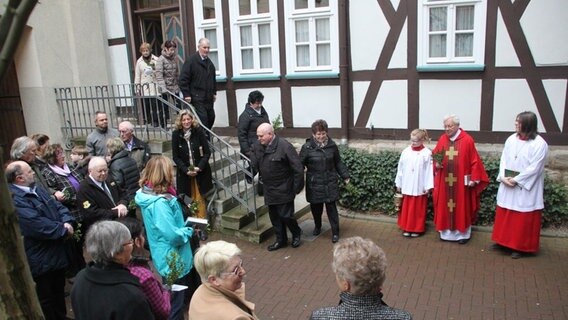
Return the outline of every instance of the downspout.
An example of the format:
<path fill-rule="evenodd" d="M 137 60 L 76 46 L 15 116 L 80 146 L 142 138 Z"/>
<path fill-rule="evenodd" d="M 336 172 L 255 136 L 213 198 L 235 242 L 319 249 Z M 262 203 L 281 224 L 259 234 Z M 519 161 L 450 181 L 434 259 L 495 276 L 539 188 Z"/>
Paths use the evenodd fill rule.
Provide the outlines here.
<path fill-rule="evenodd" d="M 340 144 L 347 144 L 349 140 L 349 131 L 352 121 L 352 108 L 351 104 L 352 98 L 352 90 L 350 86 L 349 75 L 350 70 L 349 65 L 350 60 L 349 49 L 349 27 L 349 12 L 348 8 L 349 4 L 349 0 L 338 0 L 338 12 L 339 46 L 339 74 L 340 92 L 341 114 L 341 131 Z"/>

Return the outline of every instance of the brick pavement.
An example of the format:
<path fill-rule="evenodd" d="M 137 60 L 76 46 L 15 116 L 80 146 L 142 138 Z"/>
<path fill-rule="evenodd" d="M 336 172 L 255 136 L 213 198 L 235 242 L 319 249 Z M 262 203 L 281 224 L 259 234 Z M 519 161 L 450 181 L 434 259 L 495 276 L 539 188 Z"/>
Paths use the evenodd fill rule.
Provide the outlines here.
<path fill-rule="evenodd" d="M 341 217 L 341 237 L 357 235 L 372 239 L 385 250 L 389 263 L 385 285 L 383 290 L 387 304 L 394 307 L 406 309 L 413 314 L 414 319 L 568 319 L 568 238 L 541 238 L 541 250 L 538 256 L 514 260 L 505 252 L 489 250 L 491 233 L 474 231 L 472 240 L 465 245 L 440 241 L 432 228 L 422 237 L 414 239 L 403 238 L 395 223 L 359 220 Z M 331 232 L 327 230 L 312 241 L 304 241 L 301 247 L 294 249 L 290 247 L 269 253 L 265 247 L 272 242 L 273 238 L 259 245 L 250 243 L 217 233 L 211 235 L 210 240 L 219 239 L 234 242 L 243 250 L 243 259 L 246 270 L 247 298 L 256 304 L 260 319 L 308 319 L 312 310 L 319 307 L 338 304 L 338 289 L 330 266 L 332 245 Z M 302 224 L 311 226 L 310 214 L 301 219 Z M 312 227 L 304 227 L 304 233 L 311 233 Z"/>

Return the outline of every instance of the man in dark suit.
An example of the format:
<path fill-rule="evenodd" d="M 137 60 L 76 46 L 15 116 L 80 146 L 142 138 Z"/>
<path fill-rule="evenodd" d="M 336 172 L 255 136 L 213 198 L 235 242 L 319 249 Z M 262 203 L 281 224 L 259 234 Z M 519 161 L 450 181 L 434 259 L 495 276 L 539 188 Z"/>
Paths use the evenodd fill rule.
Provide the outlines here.
<path fill-rule="evenodd" d="M 214 123 L 216 115 L 213 106 L 217 96 L 216 87 L 216 69 L 214 64 L 208 57 L 210 49 L 210 41 L 206 38 L 201 38 L 198 42 L 198 51 L 189 57 L 185 62 L 180 72 L 179 85 L 184 97 L 184 100 L 193 105 L 198 116 L 202 124 L 210 130 Z"/>
<path fill-rule="evenodd" d="M 109 178 L 107 164 L 104 158 L 100 157 L 93 157 L 90 161 L 88 166 L 89 176 L 82 181 L 77 195 L 77 203 L 83 223 L 82 228 L 85 234 L 89 227 L 96 222 L 102 220 L 113 220 L 127 215 L 128 211 L 127 207 L 128 203 L 126 199 L 125 194 L 113 180 Z"/>
<path fill-rule="evenodd" d="M 304 188 L 304 169 L 297 152 L 289 142 L 275 135 L 273 128 L 269 123 L 262 123 L 257 129 L 258 144 L 253 145 L 252 162 L 253 167 L 260 175 L 264 184 L 264 191 L 265 203 L 268 207 L 270 219 L 276 233 L 276 242 L 267 247 L 268 251 L 274 251 L 287 246 L 287 240 L 286 226 L 290 229 L 293 238 L 291 244 L 293 248 L 300 246 L 302 232 L 294 216 L 294 197 Z"/>

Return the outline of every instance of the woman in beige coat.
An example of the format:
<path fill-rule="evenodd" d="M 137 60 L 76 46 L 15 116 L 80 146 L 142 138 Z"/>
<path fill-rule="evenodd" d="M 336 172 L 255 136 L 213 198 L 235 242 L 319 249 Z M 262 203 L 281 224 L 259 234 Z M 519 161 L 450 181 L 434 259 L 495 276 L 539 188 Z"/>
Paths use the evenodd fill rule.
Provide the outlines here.
<path fill-rule="evenodd" d="M 141 97 L 143 114 L 145 124 L 151 124 L 155 127 L 159 126 L 158 117 L 158 108 L 156 96 L 158 95 L 157 82 L 155 74 L 156 63 L 158 62 L 158 57 L 157 57 L 151 53 L 151 45 L 145 42 L 140 45 L 140 50 L 141 56 L 137 61 L 135 67 L 135 75 L 134 79 L 136 94 Z"/>
<path fill-rule="evenodd" d="M 194 258 L 194 265 L 201 277 L 202 284 L 195 292 L 190 303 L 189 314 L 189 319 L 210 320 L 256 320 L 258 319 L 254 313 L 255 304 L 245 300 L 245 286 L 242 281 L 246 273 L 243 267 L 240 255 L 242 251 L 234 244 L 220 240 L 210 242 L 201 247 L 196 254 Z"/>

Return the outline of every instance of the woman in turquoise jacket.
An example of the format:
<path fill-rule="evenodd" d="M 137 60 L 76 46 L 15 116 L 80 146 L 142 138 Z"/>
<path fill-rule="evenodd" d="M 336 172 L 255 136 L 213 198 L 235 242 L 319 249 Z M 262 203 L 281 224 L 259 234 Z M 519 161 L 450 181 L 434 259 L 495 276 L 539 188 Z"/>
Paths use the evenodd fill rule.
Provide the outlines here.
<path fill-rule="evenodd" d="M 140 180 L 141 189 L 137 191 L 135 198 L 137 205 L 141 207 L 147 237 L 154 265 L 165 281 L 171 271 L 168 261 L 177 254 L 178 258 L 177 262 L 181 268 L 181 272 L 174 283 L 190 287 L 189 274 L 193 266 L 193 258 L 190 240 L 194 231 L 191 227 L 185 226 L 182 210 L 176 196 L 176 192 L 172 185 L 173 181 L 173 166 L 171 160 L 163 156 L 157 156 L 151 158 L 147 164 Z M 181 291 L 173 291 L 171 297 L 171 311 L 169 319 L 183 319 L 188 307 L 191 293 L 189 289 Z"/>

